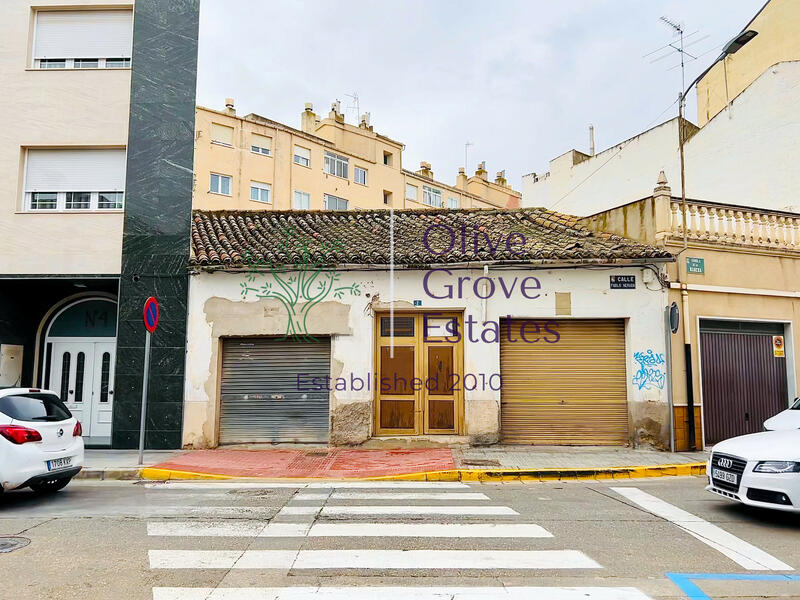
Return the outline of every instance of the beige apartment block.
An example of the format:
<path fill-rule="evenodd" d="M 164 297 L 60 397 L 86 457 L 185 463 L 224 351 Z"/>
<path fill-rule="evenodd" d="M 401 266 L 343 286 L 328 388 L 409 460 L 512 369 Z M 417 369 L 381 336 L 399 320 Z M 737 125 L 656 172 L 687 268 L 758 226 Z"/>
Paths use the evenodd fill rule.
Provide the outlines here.
<path fill-rule="evenodd" d="M 2 51 L 0 55 L 0 71 L 3 75 L 3 93 L 0 97 L 0 112 L 7 116 L 0 131 L 0 253 L 4 258 L 1 273 L 21 275 L 119 274 L 123 220 L 122 199 L 125 177 L 125 150 L 127 141 L 131 75 L 132 2 L 72 0 L 68 3 L 50 0 L 30 1 L 15 0 L 3 2 Z M 64 195 L 78 192 L 90 194 L 89 199 L 71 202 Z M 96 33 L 84 35 L 91 27 Z"/>
<path fill-rule="evenodd" d="M 797 26 L 800 21 L 800 3 L 796 0 L 769 0 L 741 31 L 753 30 L 758 34 L 738 51 L 716 61 L 697 83 L 698 117 L 698 125 L 702 127 L 746 89 L 769 68 L 781 62 L 800 60 L 800 38 L 797 34 Z"/>
<path fill-rule="evenodd" d="M 403 143 L 376 132 L 365 114 L 357 126 L 346 122 L 338 102 L 334 103 L 327 118 L 320 119 L 308 103 L 301 115 L 301 129 L 296 129 L 253 113 L 241 117 L 236 114 L 232 99 L 226 99 L 226 109 L 221 111 L 203 107 L 197 107 L 194 167 L 195 177 L 194 208 L 206 210 L 233 209 L 262 210 L 349 210 L 391 208 L 517 208 L 522 195 L 508 185 L 502 171 L 491 181 L 483 162 L 470 178 L 461 168 L 453 186 L 435 180 L 431 164 L 423 162 L 417 171 L 404 170 L 402 159 Z"/>

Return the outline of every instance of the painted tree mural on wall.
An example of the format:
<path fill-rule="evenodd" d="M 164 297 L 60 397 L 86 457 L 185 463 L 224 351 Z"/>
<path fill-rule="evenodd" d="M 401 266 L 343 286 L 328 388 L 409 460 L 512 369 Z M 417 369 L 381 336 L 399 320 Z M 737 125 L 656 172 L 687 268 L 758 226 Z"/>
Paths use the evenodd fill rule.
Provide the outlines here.
<path fill-rule="evenodd" d="M 343 250 L 342 241 L 312 241 L 294 227 L 287 227 L 283 233 L 283 239 L 277 255 L 293 259 L 277 261 L 258 257 L 248 251 L 244 253 L 243 259 L 248 268 L 245 282 L 241 283 L 241 294 L 244 299 L 252 294 L 259 298 L 273 298 L 281 302 L 288 314 L 287 328 L 283 339 L 302 341 L 317 341 L 307 331 L 307 319 L 311 310 L 329 296 L 340 300 L 346 295 L 358 296 L 361 292 L 358 282 L 345 286 L 338 285 L 341 273 L 327 264 L 331 253 Z"/>

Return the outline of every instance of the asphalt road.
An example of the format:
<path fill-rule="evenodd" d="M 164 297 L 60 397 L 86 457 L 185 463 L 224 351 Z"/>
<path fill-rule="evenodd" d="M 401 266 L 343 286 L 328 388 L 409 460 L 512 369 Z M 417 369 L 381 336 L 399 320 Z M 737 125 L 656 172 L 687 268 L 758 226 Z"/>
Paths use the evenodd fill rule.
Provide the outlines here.
<path fill-rule="evenodd" d="M 482 600 L 488 598 L 560 600 L 596 600 L 800 598 L 800 531 L 800 516 L 753 510 L 728 503 L 703 491 L 704 478 L 682 477 L 622 481 L 482 484 L 376 483 L 251 484 L 200 482 L 158 484 L 76 481 L 60 493 L 45 498 L 24 490 L 0 496 L 0 535 L 24 537 L 30 544 L 0 556 L 0 598 L 31 599 L 265 600 L 288 599 Z"/>

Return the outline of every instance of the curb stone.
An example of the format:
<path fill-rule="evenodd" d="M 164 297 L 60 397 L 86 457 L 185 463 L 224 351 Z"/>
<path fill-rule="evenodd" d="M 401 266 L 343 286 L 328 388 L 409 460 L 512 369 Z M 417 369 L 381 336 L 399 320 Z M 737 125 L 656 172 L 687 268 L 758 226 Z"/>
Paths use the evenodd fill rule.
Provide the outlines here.
<path fill-rule="evenodd" d="M 621 479 L 628 479 L 673 476 L 700 476 L 706 474 L 706 462 L 700 462 L 680 464 L 632 466 L 618 467 L 578 468 L 512 469 L 457 469 L 371 477 L 344 477 L 330 478 L 310 477 L 306 478 L 286 477 L 254 477 L 195 472 L 147 467 L 140 469 L 109 469 L 103 479 L 113 479 L 107 474 L 121 471 L 138 472 L 138 477 L 147 480 L 226 480 L 235 479 L 258 480 L 323 480 L 327 479 L 373 481 L 478 481 L 482 482 L 531 480 L 538 481 Z M 130 479 L 135 477 L 118 477 Z"/>

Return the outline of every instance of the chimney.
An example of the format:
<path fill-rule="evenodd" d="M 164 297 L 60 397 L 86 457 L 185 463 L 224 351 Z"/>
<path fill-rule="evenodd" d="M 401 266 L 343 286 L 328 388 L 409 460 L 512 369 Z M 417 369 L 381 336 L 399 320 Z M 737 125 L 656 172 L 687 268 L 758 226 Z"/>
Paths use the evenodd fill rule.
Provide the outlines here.
<path fill-rule="evenodd" d="M 313 134 L 316 130 L 317 115 L 313 111 L 313 104 L 310 102 L 306 102 L 304 110 L 301 114 L 301 130 L 306 133 Z"/>
<path fill-rule="evenodd" d="M 415 172 L 422 176 L 429 178 L 433 178 L 433 173 L 430 162 L 421 161 L 419 170 Z"/>
<path fill-rule="evenodd" d="M 465 167 L 459 167 L 458 172 L 456 183 L 456 187 L 463 190 L 467 190 L 467 184 L 468 180 Z"/>
<path fill-rule="evenodd" d="M 595 147 L 594 132 L 594 128 L 592 124 L 589 125 L 589 156 L 595 156 Z"/>
<path fill-rule="evenodd" d="M 370 113 L 368 112 L 361 115 L 359 127 L 370 131 L 374 130 L 370 124 Z"/>
<path fill-rule="evenodd" d="M 482 161 L 478 166 L 477 170 L 475 172 L 475 176 L 481 179 L 486 180 L 487 180 L 487 176 L 488 174 L 485 168 L 485 161 Z"/>
<path fill-rule="evenodd" d="M 235 116 L 236 112 L 234 104 L 234 99 L 229 97 L 225 99 L 225 112 L 226 112 Z"/>
<path fill-rule="evenodd" d="M 507 181 L 505 175 L 505 170 L 504 170 L 497 172 L 496 177 L 494 183 L 501 186 L 506 187 L 507 187 Z"/>
<path fill-rule="evenodd" d="M 331 110 L 328 117 L 340 123 L 344 123 L 344 116 L 341 110 L 341 103 L 337 98 L 331 105 Z"/>

